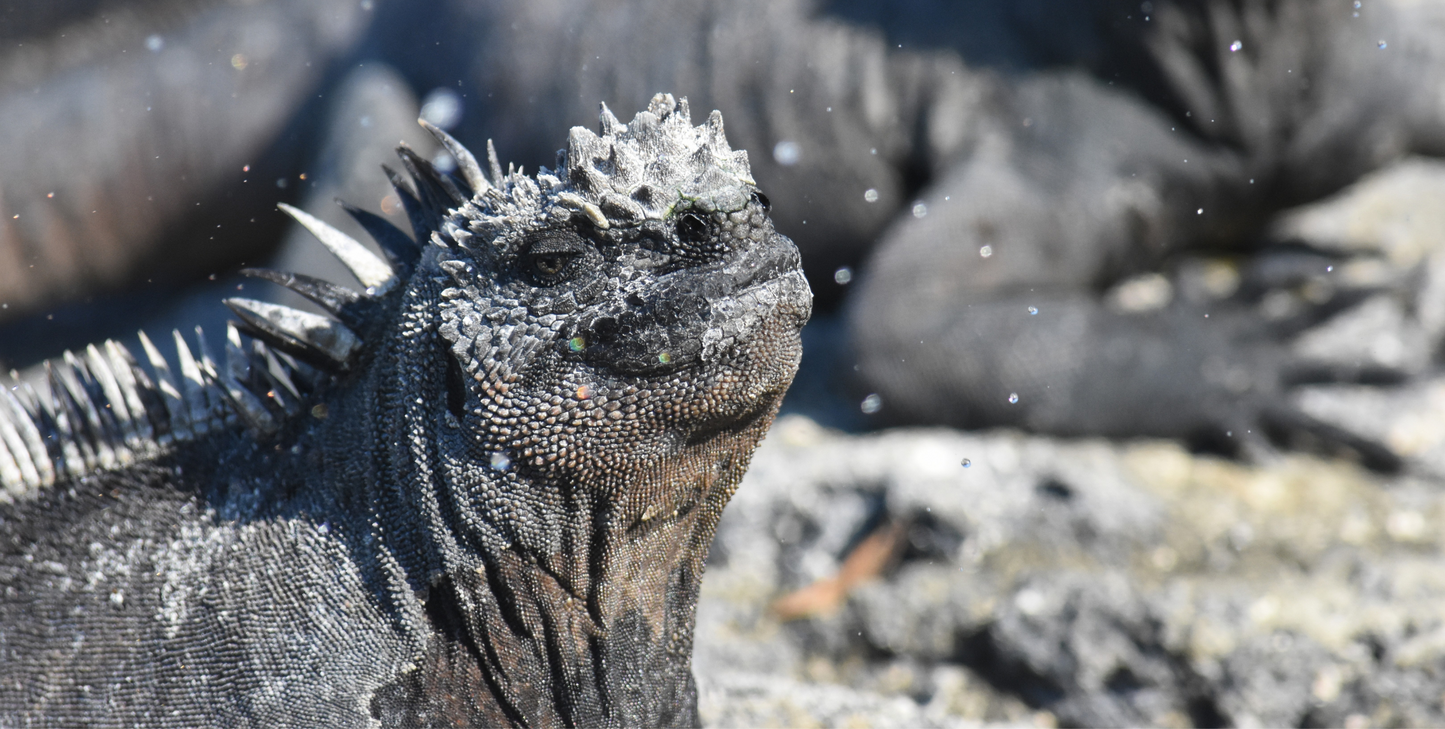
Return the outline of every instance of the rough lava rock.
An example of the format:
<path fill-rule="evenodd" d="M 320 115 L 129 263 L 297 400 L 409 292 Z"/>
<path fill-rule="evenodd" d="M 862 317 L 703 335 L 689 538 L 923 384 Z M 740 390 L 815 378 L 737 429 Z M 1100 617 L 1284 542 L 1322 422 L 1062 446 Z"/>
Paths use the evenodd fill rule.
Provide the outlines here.
<path fill-rule="evenodd" d="M 1092 726 L 1275 726 L 1438 725 L 1445 721 L 1440 688 L 1445 677 L 1445 571 L 1440 568 L 1445 539 L 1434 527 L 1445 514 L 1445 477 L 1420 471 L 1387 477 L 1344 462 L 1294 454 L 1256 467 L 1190 453 L 1168 441 L 1059 440 L 1002 431 L 901 430 L 850 436 L 821 428 L 802 416 L 788 416 L 765 441 L 719 528 L 698 614 L 696 665 L 703 687 L 702 715 L 716 726 L 776 725 L 954 725 L 979 721 Z M 892 568 L 852 590 L 834 611 L 785 623 L 768 609 L 774 598 L 833 575 L 863 537 L 889 523 L 906 525 Z"/>

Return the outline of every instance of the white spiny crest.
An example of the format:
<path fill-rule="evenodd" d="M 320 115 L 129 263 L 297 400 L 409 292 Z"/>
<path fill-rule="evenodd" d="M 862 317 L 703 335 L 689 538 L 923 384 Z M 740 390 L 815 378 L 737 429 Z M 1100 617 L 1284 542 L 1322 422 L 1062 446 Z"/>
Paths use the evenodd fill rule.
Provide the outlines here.
<path fill-rule="evenodd" d="M 679 207 L 691 207 L 705 212 L 738 210 L 746 205 L 753 185 L 746 150 L 732 151 L 725 137 L 721 114 L 715 110 L 704 124 L 693 128 L 687 99 L 676 100 L 671 94 L 658 94 L 629 124 L 622 124 L 603 103 L 600 110 L 599 135 L 581 127 L 571 129 L 566 149 L 559 152 L 557 171 L 543 170 L 533 179 L 514 172 L 487 194 L 480 194 L 461 209 L 475 232 L 487 237 L 528 222 L 543 223 L 547 217 L 582 215 L 600 229 L 637 225 L 645 220 L 665 220 Z"/>
<path fill-rule="evenodd" d="M 393 286 L 396 280 L 392 267 L 368 250 L 359 242 L 332 226 L 290 205 L 279 203 L 277 207 L 294 219 L 309 231 L 334 255 L 345 264 L 361 283 L 375 294 L 384 294 Z"/>

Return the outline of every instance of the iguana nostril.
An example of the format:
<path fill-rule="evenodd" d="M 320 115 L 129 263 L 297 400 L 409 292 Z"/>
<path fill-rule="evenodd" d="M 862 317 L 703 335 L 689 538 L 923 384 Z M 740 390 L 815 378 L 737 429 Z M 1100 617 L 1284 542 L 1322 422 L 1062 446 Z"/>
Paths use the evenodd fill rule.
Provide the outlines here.
<path fill-rule="evenodd" d="M 617 319 L 612 317 L 603 317 L 594 321 L 590 328 L 594 335 L 594 339 L 604 340 L 614 336 L 619 332 L 620 327 Z"/>
<path fill-rule="evenodd" d="M 699 243 L 706 239 L 708 230 L 707 223 L 699 216 L 693 213 L 686 213 L 679 217 L 676 226 L 679 239 L 685 242 Z"/>

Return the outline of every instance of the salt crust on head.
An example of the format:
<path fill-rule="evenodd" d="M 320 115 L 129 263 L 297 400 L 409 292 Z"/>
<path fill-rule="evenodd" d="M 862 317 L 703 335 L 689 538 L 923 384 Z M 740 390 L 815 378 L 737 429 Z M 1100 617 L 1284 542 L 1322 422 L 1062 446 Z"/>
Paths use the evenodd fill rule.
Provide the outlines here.
<path fill-rule="evenodd" d="M 566 149 L 559 151 L 556 171 L 542 170 L 533 178 L 511 168 L 502 184 L 492 188 L 465 204 L 459 211 L 471 232 L 488 240 L 524 221 L 534 225 L 544 225 L 548 218 L 567 218 L 580 213 L 601 229 L 635 226 L 647 220 L 665 220 L 680 209 L 730 212 L 744 208 L 754 186 L 746 150 L 732 150 L 726 140 L 721 113 L 714 110 L 704 124 L 693 128 L 687 99 L 676 100 L 671 94 L 658 94 L 630 123 L 622 124 L 603 103 L 599 116 L 599 134 L 578 126 L 571 129 Z M 461 232 L 452 223 L 446 232 Z"/>

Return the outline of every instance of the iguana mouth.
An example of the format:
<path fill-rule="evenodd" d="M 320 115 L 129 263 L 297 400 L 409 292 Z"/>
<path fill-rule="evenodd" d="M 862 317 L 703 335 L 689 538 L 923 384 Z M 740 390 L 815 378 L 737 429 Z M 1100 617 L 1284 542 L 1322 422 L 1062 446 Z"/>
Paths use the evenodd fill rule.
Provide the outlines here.
<path fill-rule="evenodd" d="M 704 332 L 702 339 L 702 358 L 706 361 L 716 361 L 725 357 L 733 348 L 758 335 L 758 330 L 770 319 L 792 316 L 790 324 L 800 330 L 810 317 L 812 296 L 810 287 L 799 270 L 760 273 L 756 278 L 761 279 L 712 304 L 713 322 L 718 324 Z"/>
<path fill-rule="evenodd" d="M 776 317 L 788 318 L 788 324 L 800 329 L 811 314 L 811 292 L 797 265 L 797 251 L 790 246 L 784 252 L 749 256 L 714 267 L 673 272 L 659 279 L 644 296 L 634 293 L 622 296 L 577 322 L 561 339 L 563 355 L 628 375 L 652 375 L 678 371 L 709 362 L 722 362 L 757 333 L 765 320 Z"/>
<path fill-rule="evenodd" d="M 783 276 L 800 271 L 801 263 L 797 249 L 790 244 L 786 246 L 771 247 L 764 251 L 750 251 L 737 262 L 746 267 L 736 273 L 728 272 L 729 266 L 724 266 L 723 274 L 735 280 L 736 294 L 740 294 L 751 288 L 766 284 Z"/>

